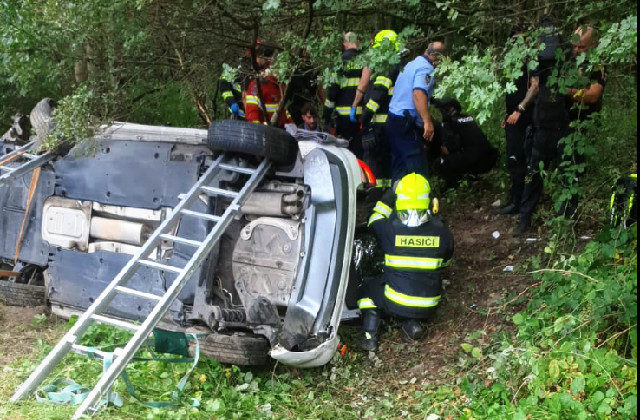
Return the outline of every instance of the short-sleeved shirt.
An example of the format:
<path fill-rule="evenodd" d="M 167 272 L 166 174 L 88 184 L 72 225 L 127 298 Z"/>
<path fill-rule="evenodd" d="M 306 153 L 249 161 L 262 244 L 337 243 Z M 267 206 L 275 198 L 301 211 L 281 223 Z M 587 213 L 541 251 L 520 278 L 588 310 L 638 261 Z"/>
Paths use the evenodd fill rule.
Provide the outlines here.
<path fill-rule="evenodd" d="M 402 116 L 406 110 L 413 116 L 418 116 L 413 99 L 413 91 L 417 89 L 424 91 L 430 100 L 433 94 L 435 82 L 434 77 L 434 65 L 424 56 L 422 55 L 415 58 L 413 61 L 409 62 L 398 76 L 395 84 L 394 91 L 389 107 L 389 112 L 395 115 Z"/>

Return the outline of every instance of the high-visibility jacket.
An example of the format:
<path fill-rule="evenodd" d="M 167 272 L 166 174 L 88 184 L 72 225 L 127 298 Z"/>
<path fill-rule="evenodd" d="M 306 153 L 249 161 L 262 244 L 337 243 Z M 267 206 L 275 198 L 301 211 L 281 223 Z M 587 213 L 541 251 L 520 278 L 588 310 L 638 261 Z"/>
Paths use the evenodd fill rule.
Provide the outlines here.
<path fill-rule="evenodd" d="M 219 86 L 220 92 L 229 112 L 231 113 L 231 107 L 234 103 L 238 103 L 239 108 L 238 118 L 244 119 L 245 115 L 243 100 L 243 90 L 240 79 L 236 80 L 230 80 L 224 77 L 220 77 Z"/>
<path fill-rule="evenodd" d="M 263 76 L 251 81 L 248 86 L 245 98 L 245 115 L 246 121 L 256 123 L 269 123 L 273 114 L 277 111 L 280 101 L 285 90 L 284 84 L 278 82 L 276 78 L 272 76 Z M 283 109 L 278 117 L 278 126 L 282 127 L 287 123 L 291 121 L 283 107 Z"/>
<path fill-rule="evenodd" d="M 374 231 L 379 240 L 385 259 L 383 272 L 384 288 L 382 294 L 386 302 L 378 302 L 378 305 L 384 305 L 385 310 L 397 316 L 412 318 L 422 318 L 438 305 L 441 297 L 441 269 L 449 265 L 453 254 L 454 247 L 453 236 L 439 218 L 435 217 L 418 227 L 406 227 L 397 217 L 389 202 L 378 201 L 369 220 L 369 225 Z M 360 309 L 368 309 L 377 307 L 376 302 L 366 296 L 358 301 Z"/>
<path fill-rule="evenodd" d="M 393 94 L 395 82 L 404 64 L 400 62 L 391 71 L 385 74 L 376 74 L 373 78 L 373 84 L 368 90 L 363 102 L 365 105 L 363 109 L 362 122 L 364 128 L 371 123 L 382 125 L 386 123 L 390 101 Z"/>
<path fill-rule="evenodd" d="M 610 220 L 612 225 L 617 226 L 623 224 L 626 228 L 637 221 L 637 174 L 630 174 L 629 176 L 618 179 L 611 196 L 609 209 L 610 213 Z"/>
<path fill-rule="evenodd" d="M 328 89 L 324 107 L 324 114 L 325 122 L 328 123 L 333 114 L 337 114 L 337 118 L 349 119 L 351 109 L 362 74 L 362 66 L 355 64 L 353 59 L 360 53 L 357 49 L 349 49 L 344 51 L 342 58 L 342 67 L 336 74 L 332 75 Z M 357 115 L 362 115 L 362 106 L 357 106 Z"/>

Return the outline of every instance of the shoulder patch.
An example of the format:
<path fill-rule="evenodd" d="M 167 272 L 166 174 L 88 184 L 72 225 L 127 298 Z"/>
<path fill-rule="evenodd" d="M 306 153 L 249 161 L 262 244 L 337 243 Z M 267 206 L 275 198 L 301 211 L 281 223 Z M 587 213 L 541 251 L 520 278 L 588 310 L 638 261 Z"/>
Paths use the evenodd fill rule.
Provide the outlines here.
<path fill-rule="evenodd" d="M 425 77 L 425 80 L 427 84 L 429 84 L 431 80 L 431 75 L 427 74 Z"/>

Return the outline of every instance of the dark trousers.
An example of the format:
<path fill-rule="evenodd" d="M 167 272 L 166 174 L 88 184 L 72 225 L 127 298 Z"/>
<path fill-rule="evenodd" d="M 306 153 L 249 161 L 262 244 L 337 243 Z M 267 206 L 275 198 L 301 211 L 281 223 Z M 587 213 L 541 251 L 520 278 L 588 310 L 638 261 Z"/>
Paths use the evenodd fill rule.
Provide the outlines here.
<path fill-rule="evenodd" d="M 568 156 L 564 156 L 563 148 L 558 146 L 559 141 L 571 133 L 571 129 L 566 125 L 555 127 L 537 127 L 533 137 L 529 156 L 527 156 L 527 181 L 524 187 L 520 208 L 520 218 L 530 218 L 535 210 L 542 194 L 543 184 L 539 168 L 540 162 L 544 162 L 545 169 L 548 169 L 552 163 L 560 163 L 564 160 L 578 160 L 582 158 L 576 155 Z M 573 196 L 565 206 L 571 205 L 574 206 L 577 201 L 577 196 Z M 562 164 L 559 169 L 562 170 Z"/>
<path fill-rule="evenodd" d="M 435 313 L 437 306 L 433 307 L 422 308 L 400 307 L 386 298 L 384 294 L 385 283 L 384 275 L 374 277 L 366 277 L 360 287 L 359 298 L 369 298 L 375 303 L 376 309 L 387 315 L 400 319 L 409 319 L 424 320 L 429 318 Z"/>
<path fill-rule="evenodd" d="M 393 180 L 401 179 L 405 175 L 411 173 L 418 173 L 428 178 L 428 169 L 426 159 L 424 155 L 422 138 L 416 127 L 414 119 L 410 117 L 400 116 L 389 114 L 387 120 L 385 129 L 388 137 L 391 149 L 392 161 L 391 175 Z"/>
<path fill-rule="evenodd" d="M 505 128 L 506 144 L 506 168 L 510 178 L 510 189 L 509 200 L 511 204 L 519 205 L 521 201 L 525 185 L 525 178 L 527 171 L 527 157 L 525 151 L 525 142 L 527 134 L 528 125 L 520 122 L 514 125 L 508 123 Z"/>
<path fill-rule="evenodd" d="M 361 138 L 361 132 L 359 123 L 354 123 L 350 121 L 349 116 L 338 115 L 336 118 L 336 132 L 338 136 L 349 141 L 349 149 L 357 158 L 362 159 L 363 153 Z"/>
<path fill-rule="evenodd" d="M 384 124 L 378 123 L 374 123 L 370 132 L 363 134 L 362 138 L 363 156 L 363 160 L 369 167 L 377 178 L 382 179 L 389 179 L 391 174 L 391 151 Z"/>

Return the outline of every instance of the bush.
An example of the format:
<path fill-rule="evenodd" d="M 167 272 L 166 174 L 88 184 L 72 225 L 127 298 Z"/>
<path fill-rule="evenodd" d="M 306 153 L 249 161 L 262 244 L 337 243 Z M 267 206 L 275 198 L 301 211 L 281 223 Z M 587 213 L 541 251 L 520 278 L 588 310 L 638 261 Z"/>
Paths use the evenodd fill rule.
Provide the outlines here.
<path fill-rule="evenodd" d="M 476 370 L 462 380 L 461 389 L 470 399 L 470 412 L 480 416 L 521 419 L 530 418 L 607 418 L 612 417 L 633 418 L 637 417 L 637 229 L 635 225 L 630 230 L 607 228 L 579 254 L 561 258 L 551 268 L 535 271 L 539 287 L 535 288 L 525 310 L 512 316 L 517 329 L 515 337 L 502 336 L 484 356 L 478 352 Z"/>

